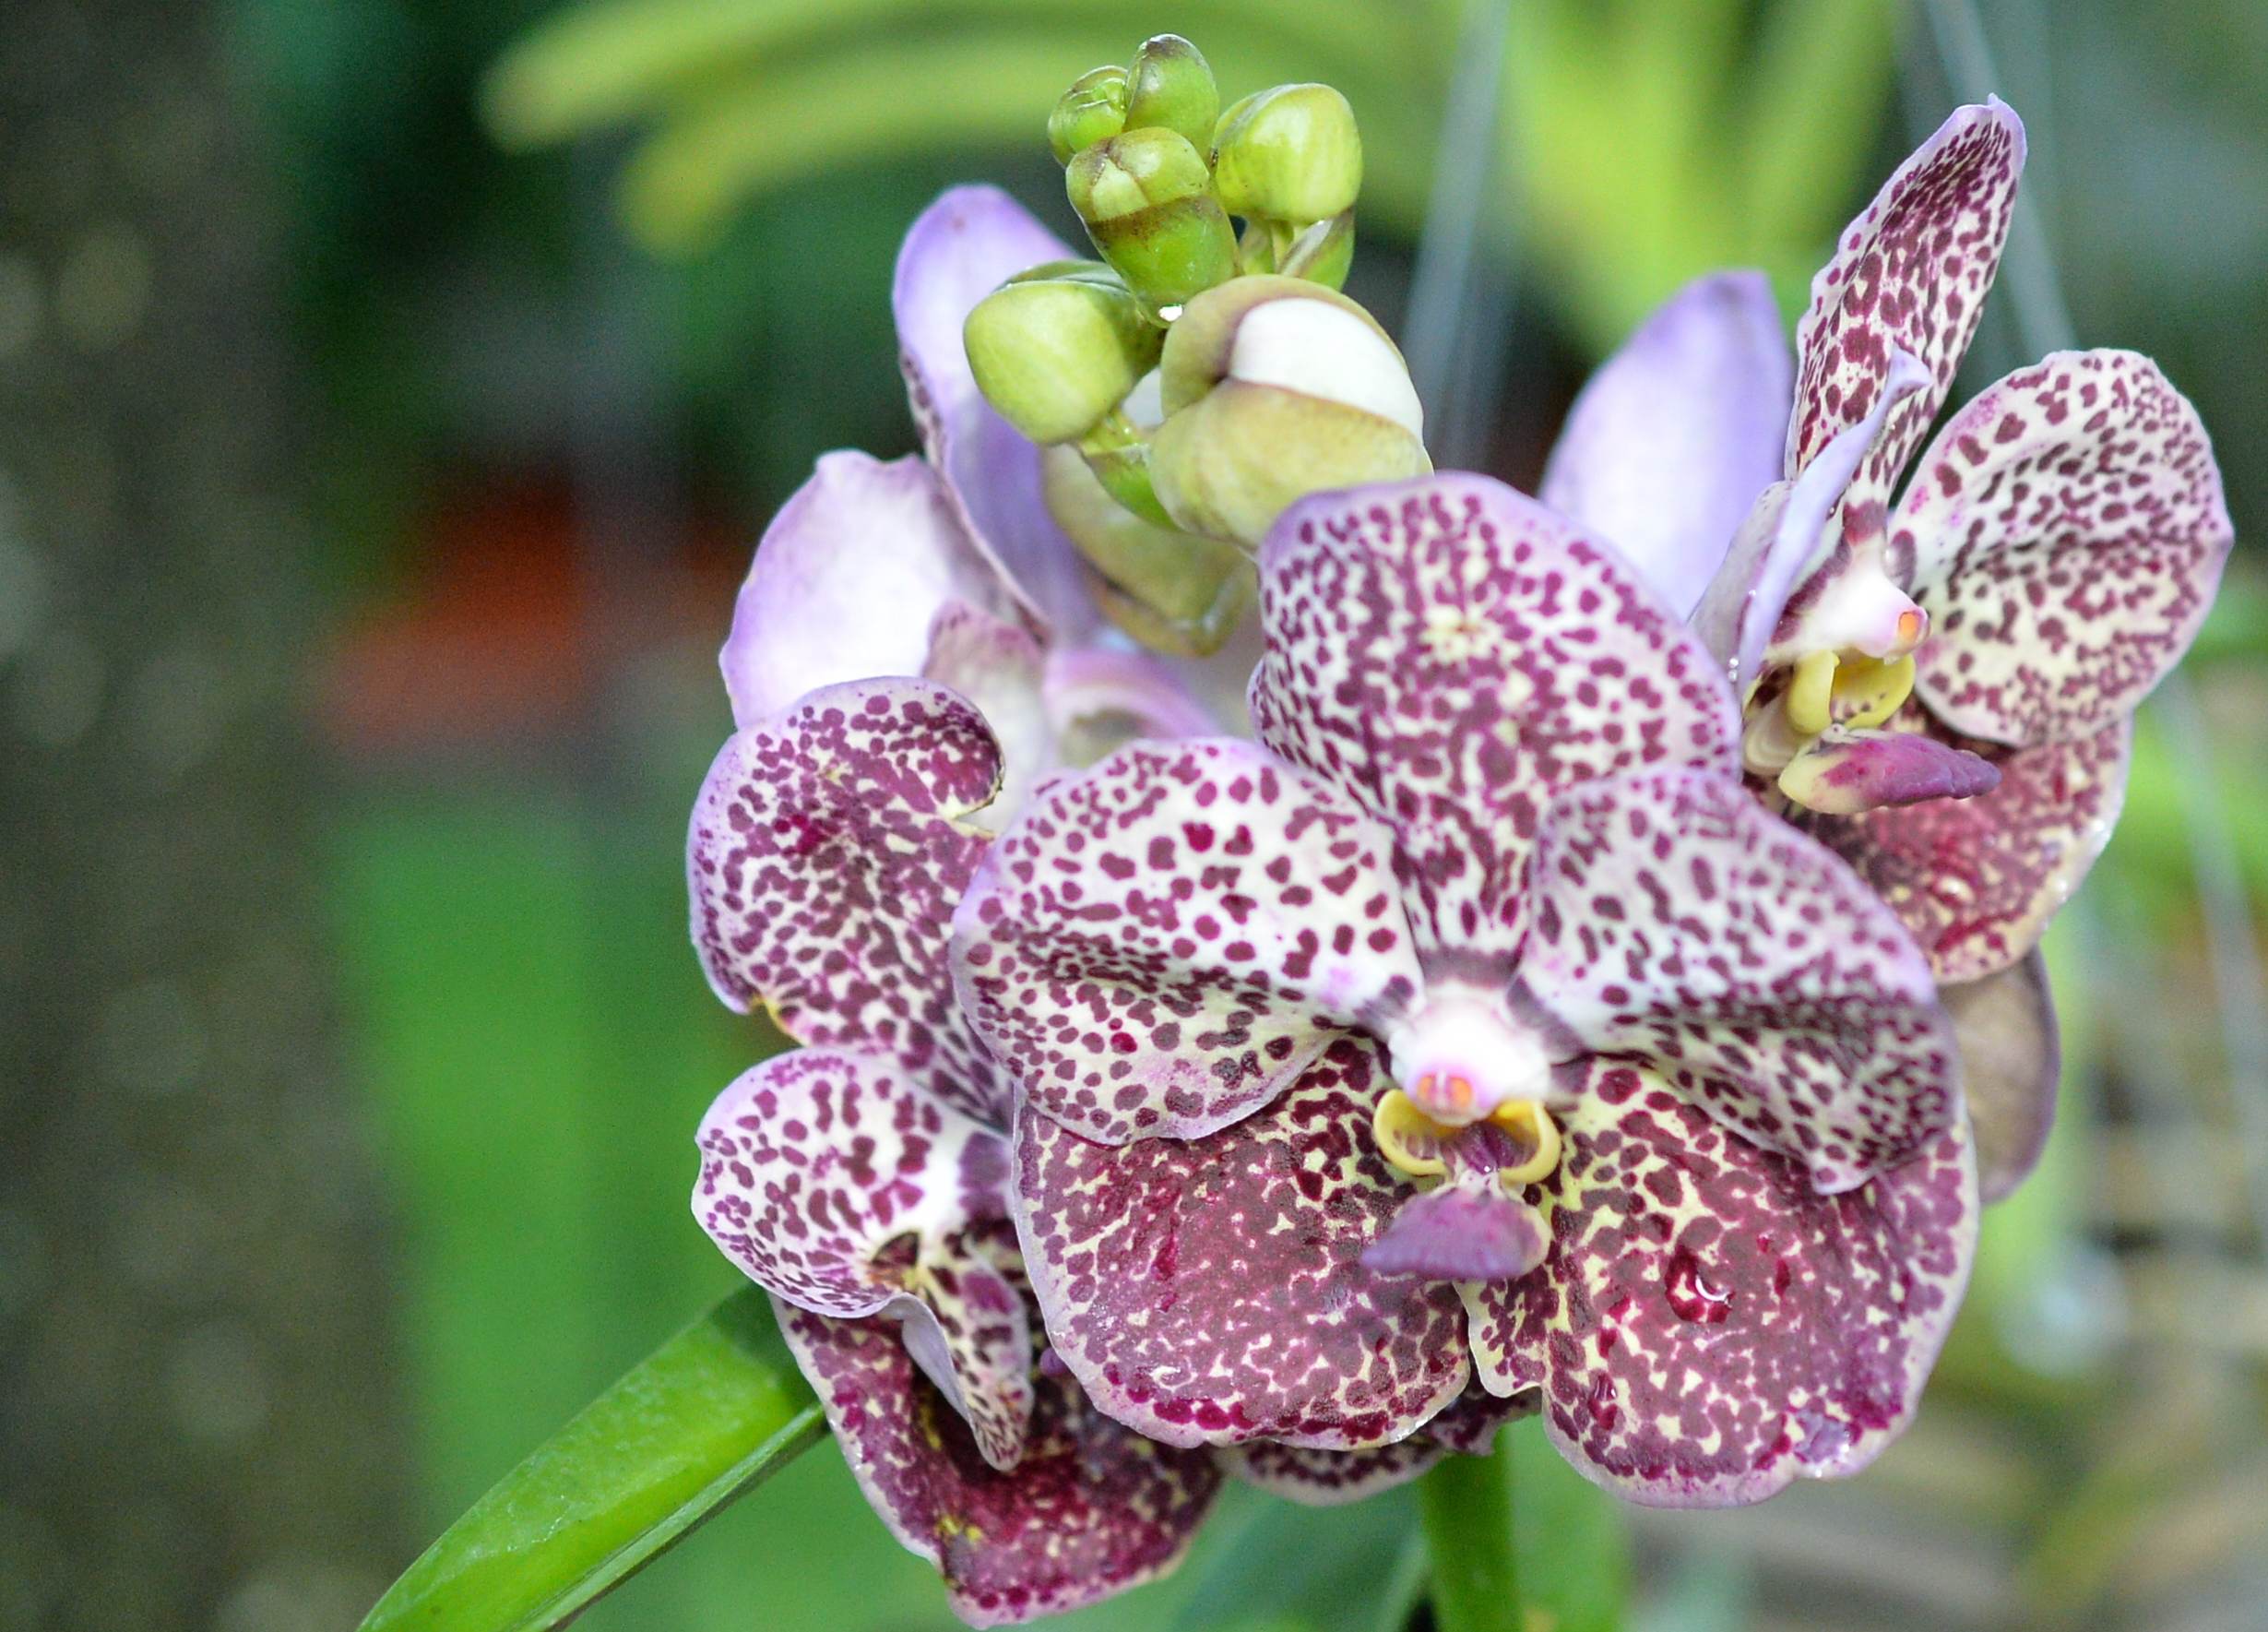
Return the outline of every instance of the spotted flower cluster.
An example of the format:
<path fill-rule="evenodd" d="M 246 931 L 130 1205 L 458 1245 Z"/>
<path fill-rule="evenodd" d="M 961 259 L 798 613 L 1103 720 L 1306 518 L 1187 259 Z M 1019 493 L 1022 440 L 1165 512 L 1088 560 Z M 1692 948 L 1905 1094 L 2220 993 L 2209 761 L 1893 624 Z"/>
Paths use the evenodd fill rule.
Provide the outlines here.
<path fill-rule="evenodd" d="M 797 1046 L 744 1074 L 703 1120 L 695 1214 L 723 1251 L 768 1292 L 852 1469 L 894 1534 L 939 1566 L 958 1614 L 985 1626 L 1074 1608 L 1170 1568 L 1229 1476 L 1308 1502 L 1348 1500 L 1415 1476 L 1528 1412 L 1579 1471 L 1637 1502 L 1728 1506 L 1865 1466 L 1909 1421 L 1967 1281 L 1985 1182 L 2003 1192 L 2034 1159 L 2053 1105 L 2053 1022 L 2031 948 L 2116 816 L 2130 712 L 2195 633 L 2230 538 L 2216 472 L 2196 416 L 2147 361 L 2120 351 L 2060 354 L 1990 387 L 1945 423 L 1898 497 L 1895 481 L 1939 411 L 1997 262 L 2024 148 L 2015 117 L 1998 103 L 1959 111 L 1844 234 L 1787 353 L 1761 279 L 1720 274 L 1681 292 L 1585 388 L 1536 498 L 1458 471 L 1271 497 L 1255 554 L 1259 642 L 1200 663 L 1144 653 L 1097 618 L 1091 564 L 1044 500 L 1041 451 L 992 409 L 961 349 L 967 316 L 1003 281 L 1066 252 L 1000 194 L 951 192 L 908 234 L 895 296 L 923 459 L 830 455 L 761 543 L 723 659 L 737 723 L 697 800 L 688 851 L 695 943 L 722 1000 L 767 1011 Z"/>

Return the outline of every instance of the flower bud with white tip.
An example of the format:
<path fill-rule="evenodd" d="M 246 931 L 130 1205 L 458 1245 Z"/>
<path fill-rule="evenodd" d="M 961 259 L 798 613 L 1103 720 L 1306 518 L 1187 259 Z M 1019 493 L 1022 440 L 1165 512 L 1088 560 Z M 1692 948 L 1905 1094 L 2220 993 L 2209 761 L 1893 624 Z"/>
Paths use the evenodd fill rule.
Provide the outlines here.
<path fill-rule="evenodd" d="M 1193 301 L 1167 337 L 1161 362 L 1163 423 L 1151 441 L 1150 473 L 1160 504 L 1181 529 L 1253 547 L 1286 506 L 1311 493 L 1426 474 L 1431 468 L 1422 442 L 1422 411 L 1401 354 L 1360 304 L 1322 284 L 1268 274 L 1243 278 Z"/>

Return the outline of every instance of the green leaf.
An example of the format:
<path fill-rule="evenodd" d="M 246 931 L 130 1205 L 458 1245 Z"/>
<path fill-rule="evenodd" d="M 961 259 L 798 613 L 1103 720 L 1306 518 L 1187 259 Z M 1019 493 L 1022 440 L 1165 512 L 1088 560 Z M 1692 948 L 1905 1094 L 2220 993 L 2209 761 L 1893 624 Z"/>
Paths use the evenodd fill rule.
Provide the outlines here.
<path fill-rule="evenodd" d="M 778 1335 L 762 1293 L 751 1286 L 729 1297 L 634 1368 L 500 1482 L 413 1564 L 364 1620 L 362 1632 L 445 1627 L 449 1632 L 529 1632 L 559 1626 L 821 1437 L 823 1414 Z"/>
<path fill-rule="evenodd" d="M 1521 1593 L 1531 1616 L 1555 1632 L 1614 1632 L 1624 1625 L 1632 1581 L 1631 1545 L 1621 1501 L 1580 1475 L 1550 1443 L 1539 1418 L 1514 1424 L 1499 1436 L 1497 1456 L 1511 1456 L 1515 1490 L 1514 1534 Z"/>

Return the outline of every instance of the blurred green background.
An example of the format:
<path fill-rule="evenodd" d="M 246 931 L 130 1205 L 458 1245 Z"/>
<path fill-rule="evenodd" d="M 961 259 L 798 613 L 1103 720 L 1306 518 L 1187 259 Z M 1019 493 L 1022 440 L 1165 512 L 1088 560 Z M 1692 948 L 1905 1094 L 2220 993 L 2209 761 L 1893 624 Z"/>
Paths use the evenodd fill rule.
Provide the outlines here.
<path fill-rule="evenodd" d="M 1446 0 L 228 0 L 204 5 L 14 0 L 0 16 L 0 1628 L 345 1628 L 436 1531 L 592 1393 L 734 1279 L 685 1216 L 695 1119 L 766 1041 L 709 999 L 684 941 L 681 841 L 688 799 L 730 721 L 712 661 L 753 538 L 826 447 L 910 448 L 886 299 L 898 234 L 943 185 L 995 179 L 1074 236 L 1040 129 L 1056 89 L 1161 28 L 1195 37 L 1231 95 L 1281 79 L 1328 79 L 1354 100 L 1370 149 L 1357 293 L 1406 335 L 1470 463 L 1531 484 L 1573 389 L 1657 298 L 1710 266 L 1764 266 L 1792 315 L 1837 227 L 1955 100 L 1922 13 L 1887 0 L 1513 0 L 1505 21 Z M 2268 513 L 2268 9 L 2254 0 L 2006 0 L 1979 9 L 2034 154 L 2027 182 L 2082 341 L 2151 351 L 2199 404 L 2220 446 L 2240 548 L 2182 698 L 2149 715 L 2124 827 L 2053 949 L 2070 1037 L 2064 1119 L 2047 1171 L 1989 1221 L 1977 1288 L 1918 1426 L 1869 1476 L 1731 1516 L 1633 1514 L 1635 1626 L 2255 1627 L 2268 1623 L 2268 1296 L 2261 972 L 2243 955 L 2268 884 L 2268 613 L 2254 533 Z M 824 1446 L 588 1617 L 590 1627 L 926 1628 L 949 1625 L 928 1569 L 894 1548 Z M 1398 1501 L 1315 1519 L 1241 1493 L 1180 1577 L 1084 1618 L 1087 1626 L 1360 1632 L 1409 1533 Z M 2027 359 L 2003 293 L 1971 358 L 1971 387 Z M 1533 1526 L 1580 1521 L 1529 1427 Z M 1452 218 L 1474 218 L 1474 265 L 1454 271 Z"/>

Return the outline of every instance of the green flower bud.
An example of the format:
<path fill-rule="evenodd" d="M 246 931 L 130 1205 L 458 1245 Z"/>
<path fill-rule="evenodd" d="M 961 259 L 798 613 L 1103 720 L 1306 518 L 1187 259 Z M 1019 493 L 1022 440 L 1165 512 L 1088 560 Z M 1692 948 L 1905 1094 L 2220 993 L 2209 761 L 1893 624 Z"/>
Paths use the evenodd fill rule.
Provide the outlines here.
<path fill-rule="evenodd" d="M 1077 152 L 1119 134 L 1126 126 L 1130 87 L 1127 70 L 1115 65 L 1092 69 L 1074 82 L 1051 113 L 1048 123 L 1050 143 L 1058 162 L 1066 165 Z"/>
<path fill-rule="evenodd" d="M 1160 505 L 1180 529 L 1254 546 L 1284 507 L 1312 492 L 1420 475 L 1431 469 L 1422 444 L 1422 414 L 1400 353 L 1365 310 L 1334 290 L 1298 279 L 1272 275 L 1243 278 L 1192 302 L 1167 338 L 1161 359 L 1162 402 L 1167 417 L 1150 440 L 1149 472 Z"/>
<path fill-rule="evenodd" d="M 1212 194 L 1205 160 L 1186 139 L 1168 129 L 1148 128 L 1128 131 L 1077 154 L 1066 170 L 1067 194 L 1098 251 L 1152 313 L 1167 316 L 1194 295 L 1236 275 L 1236 241 L 1228 217 Z"/>
<path fill-rule="evenodd" d="M 1277 87 L 1241 100 L 1223 115 L 1213 137 L 1212 158 L 1218 197 L 1230 214 L 1304 224 L 1339 215 L 1354 207 L 1362 176 L 1361 145 L 1352 110 L 1339 91 L 1318 83 Z"/>
<path fill-rule="evenodd" d="M 1067 261 L 1039 266 L 1010 280 L 977 304 L 964 324 L 964 344 L 975 379 L 989 402 L 1023 435 L 1043 445 L 1083 437 L 1110 413 L 1158 359 L 1163 337 L 1122 281 L 1107 268 L 1093 262 Z"/>
<path fill-rule="evenodd" d="M 1252 599 L 1255 580 L 1250 562 L 1237 546 L 1142 519 L 1107 492 L 1086 459 L 1070 448 L 1056 447 L 1042 455 L 1043 495 L 1051 512 L 1091 569 L 1090 591 L 1111 622 L 1146 647 L 1180 656 L 1203 657 L 1219 649 L 1235 630 Z"/>
<path fill-rule="evenodd" d="M 1135 55 L 1128 77 L 1124 124 L 1128 129 L 1156 127 L 1172 130 L 1198 149 L 1208 143 L 1220 110 L 1217 89 L 1210 67 L 1192 42 L 1177 35 L 1162 34 L 1146 41 Z"/>

